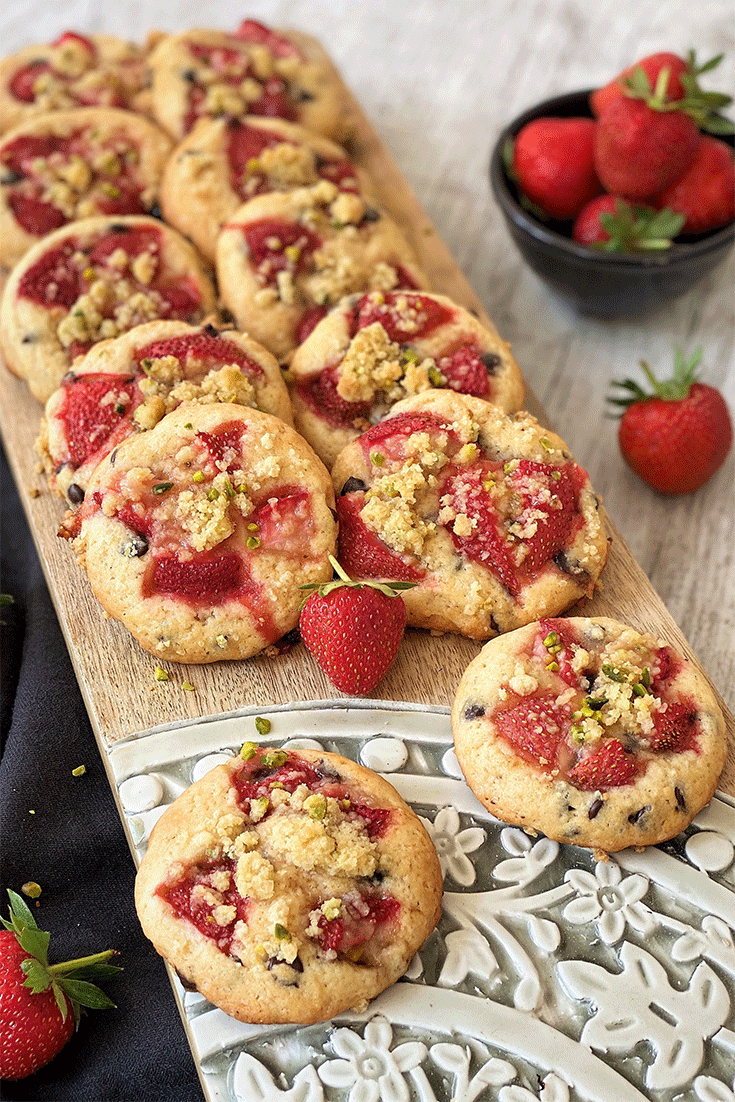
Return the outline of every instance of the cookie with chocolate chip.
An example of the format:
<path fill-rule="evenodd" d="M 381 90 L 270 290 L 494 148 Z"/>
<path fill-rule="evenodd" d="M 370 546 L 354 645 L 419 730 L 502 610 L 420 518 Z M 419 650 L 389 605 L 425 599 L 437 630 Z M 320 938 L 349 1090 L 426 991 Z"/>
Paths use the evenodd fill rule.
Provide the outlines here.
<path fill-rule="evenodd" d="M 179 233 L 152 217 L 130 215 L 118 217 L 93 217 L 71 222 L 38 241 L 15 266 L 7 282 L 0 307 L 0 347 L 8 369 L 26 380 L 35 397 L 45 402 L 58 387 L 69 368 L 97 342 L 120 335 L 138 325 L 158 319 L 174 319 L 197 324 L 216 311 L 215 289 L 196 251 Z"/>
<path fill-rule="evenodd" d="M 680 832 L 711 799 L 726 758 L 725 722 L 712 690 L 700 672 L 671 646 L 609 618 L 544 619 L 488 643 L 461 678 L 451 714 L 457 756 L 471 789 L 494 816 L 531 831 L 540 831 L 555 840 L 606 852 L 663 842 Z"/>
<path fill-rule="evenodd" d="M 242 405 L 183 403 L 149 431 L 128 437 L 95 467 L 83 503 L 67 529 L 96 597 L 108 613 L 123 623 L 143 649 L 158 657 L 192 664 L 246 658 L 277 642 L 297 625 L 304 585 L 328 580 L 333 573 L 328 557 L 334 550 L 336 534 L 331 485 L 325 468 L 297 432 L 275 416 Z"/>
<path fill-rule="evenodd" d="M 429 281 L 416 262 L 414 251 L 391 217 L 356 193 L 341 191 L 335 182 L 323 178 L 317 184 L 285 193 L 271 193 L 255 197 L 238 208 L 217 239 L 216 268 L 223 301 L 241 327 L 271 350 L 281 362 L 287 361 L 329 309 L 344 296 L 359 291 L 427 288 Z"/>
<path fill-rule="evenodd" d="M 150 429 L 182 402 L 204 404 L 219 402 L 249 406 L 271 413 L 292 424 L 290 402 L 278 363 L 266 349 L 235 329 L 218 329 L 210 323 L 198 327 L 175 321 L 158 321 L 143 324 L 116 338 L 97 343 L 64 377 L 60 386 L 47 402 L 37 446 L 53 489 L 76 506 L 81 501 L 94 468 L 111 450 L 129 436 Z"/>
<path fill-rule="evenodd" d="M 332 470 L 340 528 L 340 560 L 351 577 L 403 580 L 416 583 L 403 594 L 410 625 L 486 639 L 544 616 L 558 614 L 593 591 L 607 558 L 608 542 L 598 501 L 586 473 L 572 458 L 563 440 L 524 412 L 508 414 L 480 398 L 446 389 L 431 389 L 395 403 L 384 420 L 369 428 L 339 454 Z"/>
<path fill-rule="evenodd" d="M 110 35 L 85 35 L 68 31 L 51 43 L 28 46 L 0 60 L 0 133 L 39 114 L 89 106 L 138 109 L 148 80 L 146 60 L 147 48 Z"/>
<path fill-rule="evenodd" d="M 160 180 L 173 145 L 167 135 L 151 121 L 136 113 L 113 108 L 79 108 L 36 116 L 5 134 L 0 142 L 0 262 L 9 267 L 46 234 L 74 220 L 98 215 L 111 216 L 152 213 L 157 209 Z"/>
<path fill-rule="evenodd" d="M 247 116 L 243 118 L 202 118 L 173 152 L 163 176 L 161 203 L 165 219 L 192 240 L 203 255 L 214 260 L 217 237 L 222 227 L 243 203 L 256 196 L 272 191 L 286 191 L 314 184 L 323 178 L 333 182 L 339 190 L 351 193 L 371 191 L 364 173 L 350 162 L 344 149 L 335 143 L 298 125 L 281 119 Z"/>
<path fill-rule="evenodd" d="M 507 344 L 468 312 L 446 296 L 406 290 L 351 295 L 332 309 L 294 353 L 289 366 L 290 391 L 296 425 L 328 467 L 332 466 L 339 452 L 371 424 L 378 422 L 398 400 L 434 388 L 445 387 L 489 401 L 509 413 L 521 407 L 524 391 L 521 374 Z"/>
<path fill-rule="evenodd" d="M 343 94 L 336 79 L 305 37 L 300 37 L 298 42 L 247 20 L 236 33 L 207 29 L 195 29 L 165 36 L 151 53 L 149 63 L 152 77 L 151 100 L 153 116 L 175 140 L 181 140 L 201 117 L 239 118 L 248 115 L 282 118 L 299 124 L 326 137 L 339 139 L 346 134 L 346 110 Z"/>
<path fill-rule="evenodd" d="M 419 818 L 385 779 L 339 755 L 310 750 L 288 751 L 245 744 L 240 756 L 212 770 L 176 799 L 155 825 L 136 880 L 135 901 L 143 931 L 184 980 L 232 1017 L 251 1023 L 311 1023 L 327 1020 L 351 1008 L 358 1010 L 400 977 L 435 926 L 441 912 L 442 876 L 435 849 Z"/>

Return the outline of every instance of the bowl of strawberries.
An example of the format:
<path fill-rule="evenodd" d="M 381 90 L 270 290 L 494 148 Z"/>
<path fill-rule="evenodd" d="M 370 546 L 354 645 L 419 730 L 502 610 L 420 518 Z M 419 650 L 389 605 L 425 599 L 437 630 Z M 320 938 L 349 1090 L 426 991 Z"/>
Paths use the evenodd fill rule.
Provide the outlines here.
<path fill-rule="evenodd" d="M 735 163 L 733 157 L 733 124 L 721 111 L 732 102 L 728 95 L 703 90 L 699 78 L 717 65 L 720 57 L 699 66 L 693 52 L 685 59 L 668 52 L 648 56 L 630 67 L 603 88 L 582 90 L 548 99 L 521 114 L 504 129 L 493 149 L 490 166 L 491 187 L 517 248 L 536 274 L 584 314 L 612 318 L 644 313 L 685 292 L 722 262 L 735 242 Z"/>

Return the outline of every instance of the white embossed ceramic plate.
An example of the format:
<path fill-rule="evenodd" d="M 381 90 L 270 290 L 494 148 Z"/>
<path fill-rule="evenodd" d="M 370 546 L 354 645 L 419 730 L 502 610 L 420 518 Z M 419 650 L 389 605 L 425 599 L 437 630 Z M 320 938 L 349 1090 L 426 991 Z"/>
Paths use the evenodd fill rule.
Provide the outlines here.
<path fill-rule="evenodd" d="M 356 700 L 261 710 L 272 722 L 268 736 L 257 737 L 253 711 L 151 734 L 115 746 L 109 756 L 130 836 L 140 857 L 155 820 L 187 785 L 256 737 L 262 744 L 317 747 L 347 755 L 386 775 L 422 817 L 436 844 L 446 880 L 441 923 L 412 963 L 406 976 L 361 1012 L 312 1027 L 244 1026 L 173 981 L 209 1102 L 575 1102 L 582 1099 L 597 1102 L 735 1102 L 735 811 L 729 798 L 716 798 L 685 832 L 667 844 L 640 852 L 626 851 L 597 863 L 589 851 L 561 845 L 497 822 L 478 802 L 465 784 L 454 755 L 448 713 L 409 705 L 374 708 Z"/>

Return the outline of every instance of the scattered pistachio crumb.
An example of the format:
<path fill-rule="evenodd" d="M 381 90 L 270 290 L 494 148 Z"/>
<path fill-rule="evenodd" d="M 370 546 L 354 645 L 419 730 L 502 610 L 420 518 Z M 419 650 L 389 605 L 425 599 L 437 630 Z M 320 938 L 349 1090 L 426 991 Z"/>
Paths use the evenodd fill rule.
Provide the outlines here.
<path fill-rule="evenodd" d="M 42 889 L 38 883 L 30 881 L 23 884 L 21 889 L 22 893 L 32 899 L 36 899 L 41 895 Z"/>
<path fill-rule="evenodd" d="M 165 493 L 173 487 L 173 482 L 162 482 L 157 484 L 152 487 L 152 493 L 160 496 Z"/>
<path fill-rule="evenodd" d="M 185 429 L 189 430 L 193 429 L 193 423 L 191 422 L 187 422 L 184 426 Z"/>
<path fill-rule="evenodd" d="M 168 672 L 161 667 L 157 666 L 155 672 L 155 679 L 158 681 L 169 681 L 170 679 Z"/>
<path fill-rule="evenodd" d="M 552 450 L 552 446 L 550 442 L 547 437 L 541 437 L 539 441 L 542 448 L 547 452 Z"/>
<path fill-rule="evenodd" d="M 272 725 L 270 720 L 261 716 L 255 716 L 255 727 L 259 734 L 264 735 L 269 733 Z"/>
<path fill-rule="evenodd" d="M 374 452 L 370 454 L 370 459 L 373 464 L 377 466 L 382 466 L 385 461 L 385 457 L 382 453 L 378 452 Z"/>
<path fill-rule="evenodd" d="M 72 776 L 76 777 L 84 775 L 86 772 L 86 766 L 83 764 L 71 770 Z"/>
<path fill-rule="evenodd" d="M 36 813 L 34 809 L 29 809 L 29 814 L 34 815 Z"/>
<path fill-rule="evenodd" d="M 276 940 L 282 940 L 291 941 L 291 935 L 287 928 L 280 923 L 276 923 L 274 929 L 274 933 Z"/>
<path fill-rule="evenodd" d="M 263 764 L 265 768 L 277 769 L 284 765 L 288 758 L 288 752 L 281 750 L 277 750 L 273 751 L 269 751 L 263 755 Z"/>
<path fill-rule="evenodd" d="M 196 687 L 188 681 L 184 681 L 182 684 L 182 689 L 186 691 L 191 692 L 196 691 Z"/>
<path fill-rule="evenodd" d="M 192 480 L 196 483 L 200 483 L 204 481 L 205 476 L 202 471 L 196 471 L 192 476 Z"/>
<path fill-rule="evenodd" d="M 240 752 L 240 756 L 244 761 L 251 760 L 257 753 L 258 747 L 254 742 L 246 741 L 241 748 Z"/>

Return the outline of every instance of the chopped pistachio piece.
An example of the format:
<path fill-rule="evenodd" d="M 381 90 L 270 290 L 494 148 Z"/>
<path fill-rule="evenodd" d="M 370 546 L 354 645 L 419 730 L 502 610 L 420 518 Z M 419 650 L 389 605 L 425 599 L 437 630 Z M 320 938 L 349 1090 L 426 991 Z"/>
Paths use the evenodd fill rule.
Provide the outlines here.
<path fill-rule="evenodd" d="M 83 776 L 86 772 L 86 766 L 83 764 L 74 768 L 71 772 L 73 777 Z"/>
<path fill-rule="evenodd" d="M 382 453 L 378 452 L 374 452 L 370 454 L 370 459 L 373 464 L 377 466 L 382 466 L 385 461 L 385 457 Z"/>
<path fill-rule="evenodd" d="M 257 822 L 261 820 L 267 812 L 269 807 L 269 801 L 267 796 L 262 796 L 250 800 L 250 818 L 253 822 Z"/>
<path fill-rule="evenodd" d="M 548 649 L 555 646 L 559 643 L 559 637 L 557 632 L 552 630 L 553 631 L 549 632 L 543 641 L 543 645 Z"/>
<path fill-rule="evenodd" d="M 191 683 L 185 680 L 182 684 L 182 689 L 186 691 L 191 692 L 196 691 L 196 687 Z"/>
<path fill-rule="evenodd" d="M 155 679 L 158 681 L 169 681 L 170 679 L 168 672 L 161 667 L 159 665 L 155 670 Z"/>
<path fill-rule="evenodd" d="M 274 929 L 274 935 L 277 940 L 282 940 L 291 941 L 291 935 L 288 929 L 283 925 L 279 923 L 276 923 Z"/>
<path fill-rule="evenodd" d="M 326 798 L 323 794 L 317 793 L 313 793 L 304 800 L 304 807 L 308 812 L 310 817 L 317 820 L 325 819 L 327 808 Z"/>
<path fill-rule="evenodd" d="M 37 899 L 41 894 L 42 890 L 39 884 L 35 882 L 27 882 L 22 885 L 21 890 L 23 894 L 33 899 Z"/>
<path fill-rule="evenodd" d="M 272 769 L 277 769 L 286 763 L 289 754 L 283 750 L 275 750 L 264 753 L 262 761 L 265 768 Z"/>
<path fill-rule="evenodd" d="M 613 665 L 603 664 L 601 669 L 603 674 L 611 680 L 620 683 L 625 682 L 626 678 L 625 673 Z"/>
<path fill-rule="evenodd" d="M 550 442 L 547 437 L 541 437 L 539 441 L 540 444 L 543 449 L 548 452 L 552 450 L 552 446 Z"/>
<path fill-rule="evenodd" d="M 205 477 L 204 473 L 198 469 L 192 476 L 192 480 L 196 483 L 200 483 L 204 481 Z"/>
<path fill-rule="evenodd" d="M 173 487 L 174 483 L 169 481 L 170 482 L 163 482 L 156 484 L 152 487 L 152 493 L 160 496 L 164 494 Z"/>
<path fill-rule="evenodd" d="M 249 536 L 246 540 L 246 545 L 248 549 L 253 550 L 259 547 L 261 542 L 259 538 L 255 536 Z"/>
<path fill-rule="evenodd" d="M 259 734 L 264 735 L 269 733 L 272 725 L 270 720 L 261 716 L 255 716 L 255 727 Z"/>
<path fill-rule="evenodd" d="M 246 761 L 251 759 L 256 756 L 259 747 L 254 743 L 250 741 L 246 741 L 241 748 L 240 753 L 241 758 Z"/>

